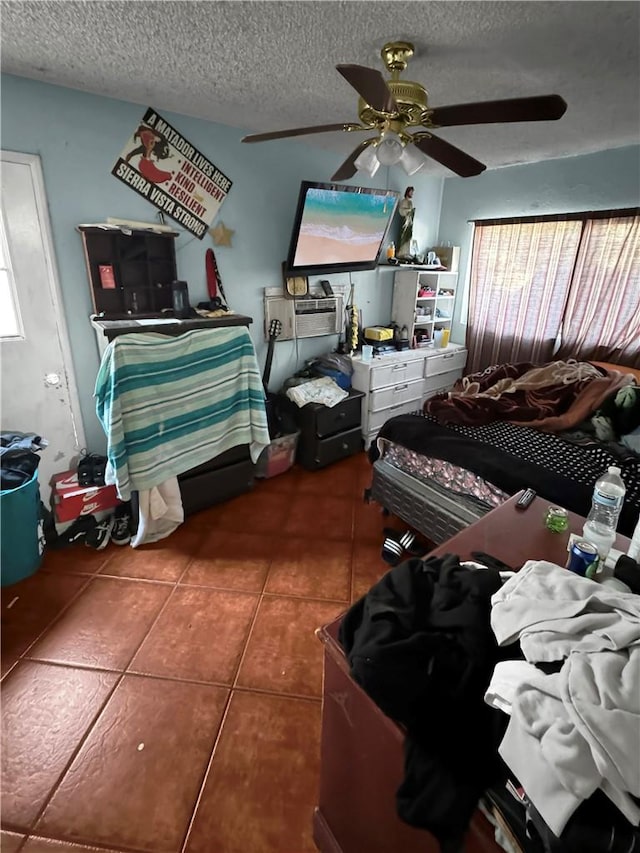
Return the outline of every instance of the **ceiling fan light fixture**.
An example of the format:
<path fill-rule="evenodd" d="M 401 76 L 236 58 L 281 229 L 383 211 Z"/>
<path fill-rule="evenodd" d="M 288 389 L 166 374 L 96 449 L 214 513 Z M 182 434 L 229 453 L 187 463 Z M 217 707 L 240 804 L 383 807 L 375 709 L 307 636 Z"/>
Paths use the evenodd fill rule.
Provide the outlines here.
<path fill-rule="evenodd" d="M 412 144 L 407 144 L 404 149 L 399 162 L 407 175 L 410 176 L 422 169 L 426 164 L 426 157 Z"/>
<path fill-rule="evenodd" d="M 376 148 L 376 152 L 377 158 L 382 165 L 389 166 L 397 164 L 402 158 L 404 146 L 398 134 L 392 131 L 385 131 L 381 134 L 381 138 Z"/>
<path fill-rule="evenodd" d="M 375 175 L 380 166 L 380 162 L 376 154 L 376 150 L 374 145 L 370 145 L 363 149 L 363 150 L 355 160 L 354 164 L 357 170 L 366 172 L 371 178 Z"/>

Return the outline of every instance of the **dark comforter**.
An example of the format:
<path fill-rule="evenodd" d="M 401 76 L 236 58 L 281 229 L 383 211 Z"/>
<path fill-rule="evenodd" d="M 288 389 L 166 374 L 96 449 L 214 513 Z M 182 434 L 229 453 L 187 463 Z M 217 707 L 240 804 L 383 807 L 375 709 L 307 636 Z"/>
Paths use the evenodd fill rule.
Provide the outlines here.
<path fill-rule="evenodd" d="M 529 362 L 495 365 L 483 371 L 460 378 L 451 392 L 431 397 L 424 405 L 425 411 L 436 416 L 439 422 L 478 425 L 500 420 L 532 427 L 547 432 L 559 432 L 576 426 L 593 412 L 609 397 L 625 385 L 633 383 L 633 376 L 620 372 L 609 372 L 590 363 L 571 361 L 558 361 L 537 365 Z"/>
<path fill-rule="evenodd" d="M 543 498 L 584 516 L 589 512 L 594 483 L 609 465 L 618 465 L 627 490 L 618 528 L 619 532 L 631 536 L 640 511 L 640 458 L 633 456 L 621 461 L 602 444 L 583 446 L 569 444 L 557 435 L 503 422 L 474 426 L 460 424 L 440 425 L 432 415 L 399 415 L 387 421 L 380 431 L 379 436 L 409 449 L 468 469 L 509 494 L 514 494 L 522 488 L 531 487 Z"/>

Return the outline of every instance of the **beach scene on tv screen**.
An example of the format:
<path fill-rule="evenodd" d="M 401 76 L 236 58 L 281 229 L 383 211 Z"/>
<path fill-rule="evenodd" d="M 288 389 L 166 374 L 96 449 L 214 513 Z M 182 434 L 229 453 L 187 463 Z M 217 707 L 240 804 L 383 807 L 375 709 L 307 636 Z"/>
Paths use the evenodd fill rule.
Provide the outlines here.
<path fill-rule="evenodd" d="M 309 188 L 306 194 L 294 259 L 294 266 L 309 266 L 322 264 L 375 261 L 396 200 L 390 195 L 339 191 L 326 189 Z"/>

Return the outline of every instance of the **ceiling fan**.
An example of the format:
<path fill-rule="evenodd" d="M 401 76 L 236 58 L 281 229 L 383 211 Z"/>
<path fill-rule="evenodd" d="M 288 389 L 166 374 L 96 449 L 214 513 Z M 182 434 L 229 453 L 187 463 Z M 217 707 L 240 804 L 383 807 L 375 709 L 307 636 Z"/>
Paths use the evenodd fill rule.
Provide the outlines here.
<path fill-rule="evenodd" d="M 379 70 L 353 64 L 338 64 L 336 69 L 359 94 L 358 111 L 360 124 L 346 122 L 254 134 L 243 137 L 242 142 L 252 143 L 332 131 L 377 131 L 376 135 L 360 143 L 332 176 L 333 181 L 348 179 L 360 168 L 373 177 L 380 165 L 400 164 L 410 176 L 425 164 L 424 155 L 437 161 L 462 177 L 478 176 L 487 166 L 431 132 L 434 128 L 476 124 L 558 120 L 565 114 L 567 104 L 558 94 L 462 104 L 431 108 L 428 103 L 428 93 L 421 84 L 400 78 L 414 52 L 414 45 L 408 42 L 398 41 L 385 44 L 381 51 L 384 64 L 392 77 L 386 81 Z M 408 128 L 421 128 L 427 129 L 409 134 Z"/>

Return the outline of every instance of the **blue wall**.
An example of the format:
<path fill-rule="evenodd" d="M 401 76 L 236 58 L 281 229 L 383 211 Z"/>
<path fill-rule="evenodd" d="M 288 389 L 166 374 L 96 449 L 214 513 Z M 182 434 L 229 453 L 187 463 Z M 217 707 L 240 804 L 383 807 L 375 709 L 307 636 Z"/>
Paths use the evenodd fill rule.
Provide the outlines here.
<path fill-rule="evenodd" d="M 469 179 L 446 178 L 444 185 L 438 245 L 448 242 L 461 247 L 460 284 L 467 282 L 473 227 L 469 220 L 634 207 L 640 205 L 640 147 L 634 146 L 585 155 L 490 171 Z M 455 321 L 452 327 L 452 339 L 460 343 L 464 342 L 465 326 L 460 322 L 464 299 L 457 299 Z"/>
<path fill-rule="evenodd" d="M 230 127 L 163 111 L 159 104 L 138 105 L 7 75 L 1 77 L 2 149 L 41 155 L 59 272 L 88 446 L 99 451 L 105 441 L 94 411 L 93 388 L 99 362 L 95 337 L 87 318 L 93 309 L 77 224 L 104 221 L 109 216 L 154 222 L 156 208 L 112 176 L 109 172 L 148 105 L 154 107 L 234 182 L 217 218 L 235 231 L 232 248 L 216 247 L 216 256 L 230 307 L 255 319 L 251 331 L 261 366 L 264 362 L 266 345 L 263 338 L 263 287 L 281 285 L 281 263 L 286 255 L 301 180 L 327 181 L 343 157 L 287 140 L 250 146 L 240 144 L 242 132 Z M 366 324 L 388 322 L 391 305 L 392 271 L 382 270 L 352 274 L 356 299 Z M 413 176 L 416 217 L 415 232 L 421 249 L 429 248 L 437 238 L 443 179 Z M 179 278 L 187 280 L 192 304 L 207 298 L 203 255 L 213 244 L 209 236 L 201 241 L 183 231 L 176 242 Z M 334 348 L 337 337 L 324 337 L 276 344 L 271 386 L 274 390 L 306 358 Z M 409 182 L 400 169 L 380 170 L 373 180 L 352 182 L 403 191 Z M 332 276 L 333 284 L 348 283 L 348 276 Z"/>

